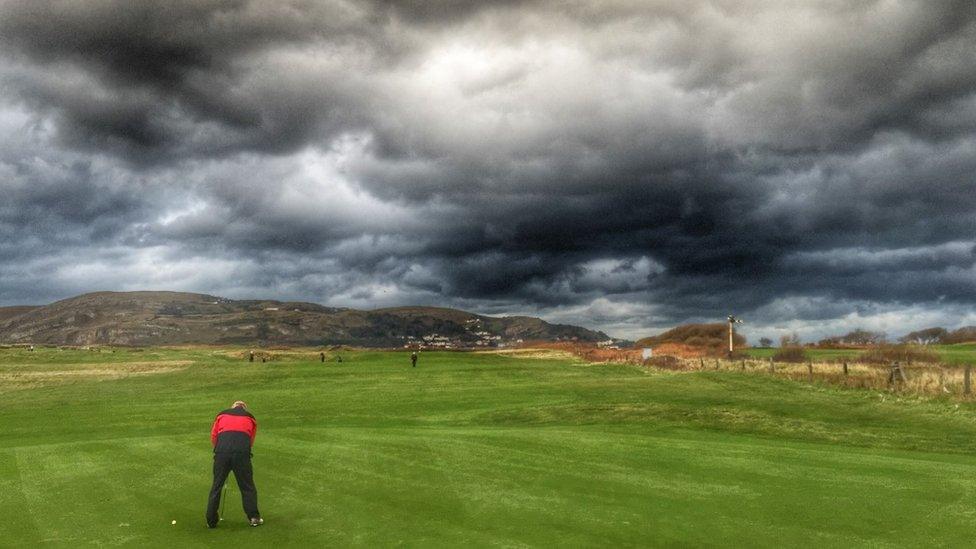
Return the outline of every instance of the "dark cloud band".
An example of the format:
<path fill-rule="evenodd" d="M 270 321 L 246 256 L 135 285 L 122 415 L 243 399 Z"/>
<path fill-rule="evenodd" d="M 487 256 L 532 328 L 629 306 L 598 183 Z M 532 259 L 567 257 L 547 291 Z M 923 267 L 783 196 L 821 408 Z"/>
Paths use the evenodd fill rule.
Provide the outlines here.
<path fill-rule="evenodd" d="M 742 312 L 784 329 L 788 313 L 814 331 L 857 310 L 864 323 L 881 322 L 895 311 L 940 308 L 957 311 L 976 303 L 974 236 L 976 173 L 976 5 L 969 1 L 892 2 L 855 4 L 731 2 L 654 3 L 606 2 L 259 2 L 217 0 L 185 2 L 0 2 L 0 127 L 6 137 L 0 145 L 0 224 L 6 237 L 0 248 L 1 302 L 51 299 L 90 289 L 170 287 L 241 297 L 257 295 L 361 306 L 418 303 L 470 306 L 489 312 L 530 312 L 632 335 L 651 327 Z M 80 254 L 84 269 L 63 266 Z"/>

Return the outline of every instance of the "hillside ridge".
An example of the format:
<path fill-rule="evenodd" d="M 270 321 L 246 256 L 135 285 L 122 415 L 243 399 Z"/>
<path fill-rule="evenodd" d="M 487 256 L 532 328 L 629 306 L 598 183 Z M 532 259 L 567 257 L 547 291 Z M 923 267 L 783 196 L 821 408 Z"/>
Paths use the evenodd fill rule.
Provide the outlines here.
<path fill-rule="evenodd" d="M 698 323 L 680 325 L 654 336 L 642 338 L 636 341 L 635 345 L 641 347 L 653 346 L 667 343 L 685 345 L 696 348 L 728 349 L 728 325 L 724 323 Z M 740 347 L 746 344 L 746 338 L 736 332 L 734 336 L 735 346 Z"/>
<path fill-rule="evenodd" d="M 523 340 L 562 340 L 599 341 L 609 338 L 604 333 L 576 326 L 549 323 L 534 317 L 494 317 L 443 307 L 410 306 L 363 310 L 330 307 L 313 303 L 255 299 L 235 300 L 206 294 L 164 291 L 111 292 L 99 291 L 63 299 L 47 305 L 0 309 L 0 343 L 31 343 L 65 345 L 285 344 L 292 345 L 326 345 L 339 344 L 384 347 L 420 346 L 445 348 L 492 347 L 516 344 Z"/>

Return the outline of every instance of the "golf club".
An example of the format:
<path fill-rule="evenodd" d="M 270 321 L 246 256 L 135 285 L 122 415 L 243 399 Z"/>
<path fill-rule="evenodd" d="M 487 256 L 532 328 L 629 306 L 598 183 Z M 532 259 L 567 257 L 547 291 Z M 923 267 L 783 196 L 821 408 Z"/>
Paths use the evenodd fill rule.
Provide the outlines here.
<path fill-rule="evenodd" d="M 219 521 L 223 521 L 223 511 L 226 499 L 226 494 L 227 484 L 225 483 L 222 489 L 221 501 L 220 503 L 218 517 L 219 517 Z"/>

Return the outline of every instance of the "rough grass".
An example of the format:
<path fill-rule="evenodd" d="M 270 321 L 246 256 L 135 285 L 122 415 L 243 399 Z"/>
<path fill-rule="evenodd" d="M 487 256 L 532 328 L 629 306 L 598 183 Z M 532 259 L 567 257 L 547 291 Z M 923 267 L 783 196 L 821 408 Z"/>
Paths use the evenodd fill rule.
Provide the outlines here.
<path fill-rule="evenodd" d="M 565 350 L 541 348 L 513 348 L 509 349 L 481 350 L 472 352 L 476 354 L 497 355 L 525 359 L 556 360 L 574 360 L 577 358 L 570 352 Z"/>
<path fill-rule="evenodd" d="M 910 393 L 852 390 L 802 379 L 804 365 L 784 367 L 782 375 L 767 375 L 760 360 L 740 364 L 708 359 L 676 371 L 621 365 L 472 353 L 424 353 L 417 369 L 410 368 L 407 353 L 349 352 L 342 364 L 317 362 L 318 356 L 251 365 L 221 349 L 198 348 L 91 353 L 52 349 L 0 351 L 0 374 L 30 369 L 55 371 L 159 361 L 192 361 L 184 370 L 106 380 L 80 377 L 72 383 L 10 390 L 0 404 L 0 546 L 268 547 L 349 546 L 570 546 L 905 547 L 970 545 L 976 473 L 976 409 L 971 402 L 913 397 Z M 235 488 L 231 487 L 226 520 L 216 531 L 203 528 L 203 507 L 209 482 L 209 425 L 214 413 L 239 397 L 248 401 L 261 422 L 254 460 L 265 527 L 246 528 Z"/>
<path fill-rule="evenodd" d="M 772 356 L 773 360 L 779 362 L 787 362 L 796 363 L 805 361 L 807 358 L 807 354 L 803 347 L 794 346 L 779 347 Z"/>
<path fill-rule="evenodd" d="M 896 393 L 901 396 L 909 396 L 931 398 L 946 398 L 967 400 L 973 398 L 964 394 L 965 369 L 938 363 L 923 363 L 903 364 L 904 380 L 899 376 L 892 377 L 891 368 L 887 365 L 846 360 L 823 362 L 808 361 L 800 363 L 750 359 L 725 360 L 721 359 L 685 359 L 684 366 L 670 369 L 689 371 L 733 371 L 771 376 L 801 382 L 829 385 L 845 388 Z M 976 390 L 976 371 L 972 382 Z M 846 375 L 843 369 L 847 364 Z"/>
<path fill-rule="evenodd" d="M 882 345 L 873 347 L 862 353 L 858 356 L 859 361 L 873 363 L 888 363 L 894 361 L 898 361 L 908 363 L 916 362 L 929 363 L 937 363 L 941 359 L 937 353 L 922 346 L 901 344 L 902 345 Z"/>
<path fill-rule="evenodd" d="M 976 366 L 976 344 L 968 344 L 940 345 L 927 345 L 925 349 L 936 354 L 939 361 L 951 365 L 963 365 L 968 364 Z M 804 348 L 808 355 L 809 359 L 819 362 L 840 361 L 857 359 L 864 349 L 836 349 Z M 778 350 L 775 348 L 750 348 L 745 351 L 754 358 L 768 358 Z"/>
<path fill-rule="evenodd" d="M 68 383 L 77 380 L 111 380 L 134 376 L 159 374 L 176 372 L 187 368 L 194 361 L 186 360 L 165 360 L 153 362 L 100 363 L 59 364 L 41 367 L 35 364 L 7 365 L 0 373 L 0 393 L 27 388 L 37 388 L 55 384 Z"/>

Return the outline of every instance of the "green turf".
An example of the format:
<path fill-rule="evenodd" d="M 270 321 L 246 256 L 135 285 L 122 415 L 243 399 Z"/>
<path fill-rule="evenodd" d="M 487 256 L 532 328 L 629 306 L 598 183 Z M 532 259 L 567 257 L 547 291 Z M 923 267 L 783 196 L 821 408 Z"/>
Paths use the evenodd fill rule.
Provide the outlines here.
<path fill-rule="evenodd" d="M 161 350 L 104 352 L 0 350 L 0 546 L 266 547 L 271 546 L 515 546 L 958 547 L 971 545 L 976 498 L 976 411 L 970 403 L 895 398 L 891 395 L 802 384 L 751 373 L 725 372 L 671 373 L 630 367 L 456 353 L 425 353 L 414 370 L 405 353 L 346 352 L 343 364 L 294 361 L 247 364 L 216 350 Z M 237 398 L 248 400 L 260 423 L 253 465 L 266 526 L 247 528 L 235 486 L 230 489 L 226 520 L 216 531 L 204 528 L 203 512 L 210 479 L 209 427 L 214 413 Z M 196 360 L 185 370 L 115 379 L 95 379 L 71 373 L 137 362 Z M 24 384 L 23 372 L 59 373 Z"/>
<path fill-rule="evenodd" d="M 930 345 L 925 348 L 936 353 L 942 361 L 948 364 L 962 365 L 967 364 L 976 365 L 976 344 L 968 343 L 966 344 L 940 345 Z M 811 360 L 835 361 L 842 359 L 855 359 L 865 351 L 857 349 L 827 349 L 809 348 L 804 350 Z M 751 348 L 746 350 L 749 355 L 756 358 L 767 358 L 772 356 L 779 350 L 775 348 Z"/>
<path fill-rule="evenodd" d="M 976 343 L 969 343 L 965 344 L 943 345 L 935 345 L 931 346 L 940 356 L 943 361 L 954 364 L 967 364 L 976 365 Z"/>

